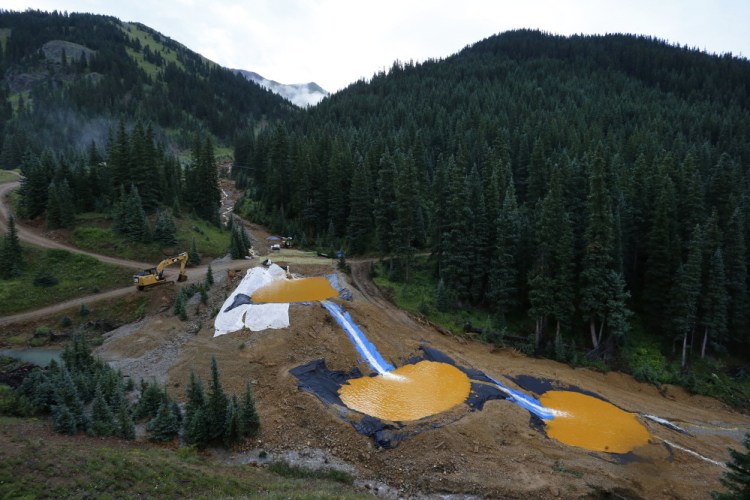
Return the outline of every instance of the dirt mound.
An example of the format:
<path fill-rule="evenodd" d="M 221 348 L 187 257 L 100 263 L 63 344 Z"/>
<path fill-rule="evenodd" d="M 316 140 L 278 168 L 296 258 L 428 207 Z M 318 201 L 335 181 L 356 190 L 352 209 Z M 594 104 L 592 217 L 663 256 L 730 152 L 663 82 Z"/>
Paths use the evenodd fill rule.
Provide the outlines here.
<path fill-rule="evenodd" d="M 361 266 L 354 265 L 355 282 L 340 274 L 342 285 L 354 290 L 352 302 L 338 301 L 386 359 L 397 366 L 417 354 L 421 345 L 428 345 L 451 356 L 460 366 L 475 368 L 512 385 L 510 378 L 524 374 L 590 390 L 627 411 L 658 416 L 679 423 L 691 434 L 683 434 L 645 418 L 638 418 L 652 435 L 648 444 L 627 455 L 596 453 L 557 442 L 533 425 L 528 412 L 505 400 L 487 402 L 482 411 L 470 411 L 461 405 L 436 417 L 444 424 L 404 439 L 395 449 L 381 449 L 336 414 L 339 410 L 298 389 L 296 380 L 288 370 L 317 359 L 324 359 L 329 369 L 348 371 L 357 366 L 364 374 L 372 373 L 337 323 L 318 302 L 311 305 L 291 304 L 289 329 L 252 332 L 246 330 L 214 338 L 211 312 L 232 290 L 241 277 L 239 273 L 213 289 L 208 304 L 187 323 L 179 321 L 170 311 L 155 312 L 139 323 L 113 331 L 98 353 L 133 377 L 154 377 L 165 382 L 172 396 L 183 399 L 190 370 L 194 370 L 206 381 L 210 379 L 210 356 L 216 357 L 226 391 L 241 394 L 247 380 L 252 380 L 262 424 L 260 437 L 238 453 L 254 454 L 260 449 L 279 456 L 323 449 L 327 457 L 350 465 L 363 483 L 389 485 L 403 495 L 429 493 L 458 494 L 508 498 L 547 497 L 577 498 L 592 493 L 612 492 L 635 498 L 705 498 L 711 490 L 720 490 L 721 467 L 679 449 L 690 449 L 704 457 L 722 462 L 728 459 L 727 446 L 738 447 L 744 431 L 750 430 L 750 419 L 709 398 L 691 396 L 672 386 L 663 392 L 618 373 L 603 374 L 584 369 L 574 369 L 554 361 L 528 358 L 510 350 L 492 349 L 483 344 L 447 336 L 397 310 L 371 284 Z M 293 272 L 311 276 L 333 272 L 333 261 L 321 259 L 317 264 L 295 263 Z"/>

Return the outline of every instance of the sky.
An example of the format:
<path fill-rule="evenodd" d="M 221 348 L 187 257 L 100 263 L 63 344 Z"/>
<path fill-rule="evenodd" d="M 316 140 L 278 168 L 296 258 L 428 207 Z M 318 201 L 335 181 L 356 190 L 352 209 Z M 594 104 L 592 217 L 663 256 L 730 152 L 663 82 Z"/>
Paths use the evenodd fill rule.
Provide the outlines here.
<path fill-rule="evenodd" d="M 0 9 L 23 11 L 30 8 L 47 11 L 84 12 L 109 15 L 127 22 L 141 22 L 223 66 L 254 71 L 269 79 L 286 84 L 316 82 L 329 92 L 335 92 L 360 79 L 368 79 L 378 72 L 391 67 L 394 61 L 420 61 L 448 57 L 466 46 L 507 30 L 530 28 L 561 35 L 623 33 L 646 35 L 716 54 L 732 53 L 746 58 L 750 57 L 750 1 L 743 0 L 378 0 L 144 0 L 3 0 Z"/>

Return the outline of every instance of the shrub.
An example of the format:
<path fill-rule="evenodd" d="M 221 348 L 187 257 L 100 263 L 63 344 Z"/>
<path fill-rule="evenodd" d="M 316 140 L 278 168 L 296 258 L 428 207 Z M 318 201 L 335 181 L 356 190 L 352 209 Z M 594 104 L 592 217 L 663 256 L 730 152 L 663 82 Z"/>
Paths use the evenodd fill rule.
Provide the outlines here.
<path fill-rule="evenodd" d="M 41 271 L 35 278 L 33 281 L 33 285 L 39 287 L 47 287 L 56 285 L 60 282 L 57 278 L 47 271 Z"/>

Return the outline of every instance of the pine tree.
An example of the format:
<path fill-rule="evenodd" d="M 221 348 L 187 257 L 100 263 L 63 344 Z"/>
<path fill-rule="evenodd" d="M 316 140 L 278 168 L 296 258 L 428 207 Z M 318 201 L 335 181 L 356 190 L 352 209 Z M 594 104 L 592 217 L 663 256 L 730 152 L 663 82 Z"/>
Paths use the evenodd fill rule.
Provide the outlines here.
<path fill-rule="evenodd" d="M 352 254 L 357 255 L 364 253 L 370 245 L 370 241 L 374 226 L 372 210 L 372 197 L 370 192 L 369 177 L 366 170 L 366 167 L 361 161 L 357 166 L 354 172 L 351 183 L 351 191 L 349 196 L 350 202 L 350 211 L 348 220 L 347 233 L 349 237 L 349 250 Z"/>
<path fill-rule="evenodd" d="M 212 356 L 211 365 L 211 381 L 209 385 L 206 409 L 206 415 L 209 426 L 208 429 L 209 441 L 214 442 L 221 442 L 224 436 L 225 426 L 226 409 L 228 404 L 228 398 L 219 379 L 219 371 L 215 356 Z"/>
<path fill-rule="evenodd" d="M 167 442 L 171 441 L 177 436 L 179 429 L 179 424 L 172 408 L 171 402 L 168 398 L 164 398 L 158 408 L 156 415 L 147 425 L 147 429 L 150 433 L 149 440 L 159 442 Z"/>
<path fill-rule="evenodd" d="M 94 436 L 109 436 L 113 434 L 115 430 L 115 426 L 114 417 L 108 403 L 105 398 L 101 385 L 97 384 L 96 395 L 93 402 L 92 409 L 90 431 Z"/>
<path fill-rule="evenodd" d="M 185 429 L 184 438 L 186 443 L 195 445 L 199 449 L 203 449 L 209 444 L 209 437 L 210 423 L 207 417 L 207 409 L 204 405 L 194 410 L 191 417 L 185 419 Z"/>
<path fill-rule="evenodd" d="M 730 448 L 729 451 L 731 457 L 731 461 L 727 462 L 727 470 L 720 479 L 721 483 L 730 491 L 726 492 L 713 492 L 712 497 L 716 500 L 737 500 L 750 498 L 750 434 L 746 434 L 743 440 L 744 452 Z"/>
<path fill-rule="evenodd" d="M 17 231 L 15 221 L 15 217 L 12 215 L 8 217 L 8 230 L 3 239 L 0 249 L 0 277 L 7 280 L 20 275 L 24 266 L 23 253 Z"/>
<path fill-rule="evenodd" d="M 52 411 L 52 415 L 54 430 L 59 433 L 73 435 L 78 432 L 78 424 L 75 416 L 65 404 L 61 403 L 54 406 Z"/>
<path fill-rule="evenodd" d="M 158 384 L 155 382 L 145 382 L 145 386 L 142 389 L 141 396 L 136 409 L 135 416 L 138 419 L 155 417 L 160 406 L 166 398 L 166 394 L 162 390 Z"/>
<path fill-rule="evenodd" d="M 207 269 L 204 284 L 206 290 L 210 289 L 211 287 L 215 282 L 212 270 L 211 264 L 209 262 Z"/>
<path fill-rule="evenodd" d="M 489 297 L 494 306 L 500 327 L 505 326 L 506 315 L 517 305 L 518 281 L 518 261 L 521 219 L 513 185 L 512 179 L 506 190 L 502 206 L 496 223 L 497 233 L 494 261 L 490 272 Z"/>
<path fill-rule="evenodd" d="M 703 299 L 701 324 L 703 328 L 703 338 L 701 346 L 701 359 L 705 356 L 710 336 L 715 344 L 720 345 L 725 341 L 727 330 L 727 319 L 728 299 L 723 258 L 721 249 L 717 248 L 711 257 Z"/>
<path fill-rule="evenodd" d="M 191 243 L 190 249 L 188 253 L 188 260 L 187 264 L 191 266 L 195 266 L 200 265 L 201 259 L 201 255 L 198 251 L 195 237 L 193 237 Z"/>
<path fill-rule="evenodd" d="M 240 425 L 241 435 L 244 437 L 254 437 L 258 434 L 260 426 L 260 419 L 256 409 L 254 397 L 251 383 L 248 381 L 246 384 L 245 393 L 242 401 L 242 405 L 240 415 Z"/>
<path fill-rule="evenodd" d="M 164 246 L 172 246 L 177 245 L 178 241 L 176 235 L 176 226 L 172 215 L 166 210 L 157 210 L 156 218 L 154 223 L 153 238 Z"/>
<path fill-rule="evenodd" d="M 689 248 L 687 262 L 679 267 L 676 276 L 674 288 L 672 294 L 672 304 L 671 309 L 674 315 L 675 332 L 682 338 L 682 346 L 681 365 L 684 369 L 687 363 L 687 347 L 688 339 L 693 333 L 695 329 L 698 310 L 698 301 L 701 289 L 701 275 L 703 252 L 703 236 L 701 226 L 696 224 Z"/>
<path fill-rule="evenodd" d="M 188 385 L 186 391 L 186 395 L 185 418 L 186 422 L 190 422 L 195 412 L 199 409 L 204 407 L 206 403 L 206 400 L 203 388 L 203 383 L 200 378 L 195 372 L 191 370 Z"/>
<path fill-rule="evenodd" d="M 122 400 L 119 405 L 117 412 L 117 417 L 115 433 L 119 438 L 130 440 L 134 440 L 136 436 L 134 423 L 126 401 Z"/>
<path fill-rule="evenodd" d="M 241 433 L 240 414 L 236 395 L 233 395 L 230 399 L 225 412 L 223 441 L 225 446 L 229 447 L 241 439 Z"/>
<path fill-rule="evenodd" d="M 186 306 L 187 300 L 186 292 L 184 288 L 180 288 L 180 289 L 176 295 L 174 304 L 173 309 L 174 314 L 184 321 L 188 319 Z"/>

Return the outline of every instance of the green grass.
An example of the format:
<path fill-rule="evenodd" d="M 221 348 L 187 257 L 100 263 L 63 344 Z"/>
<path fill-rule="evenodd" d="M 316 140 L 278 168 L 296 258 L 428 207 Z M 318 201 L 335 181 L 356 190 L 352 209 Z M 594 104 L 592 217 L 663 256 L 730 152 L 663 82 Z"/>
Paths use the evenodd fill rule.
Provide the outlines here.
<path fill-rule="evenodd" d="M 132 278 L 133 270 L 99 262 L 91 257 L 55 249 L 44 249 L 23 245 L 25 264 L 22 275 L 11 280 L 0 280 L 0 315 L 6 315 L 47 306 L 59 302 L 105 290 L 130 285 Z M 34 280 L 43 274 L 47 274 L 57 279 L 58 283 L 51 286 L 34 286 Z"/>
<path fill-rule="evenodd" d="M 338 470 L 331 469 L 317 470 L 309 469 L 292 465 L 284 461 L 276 461 L 269 465 L 269 470 L 283 477 L 299 479 L 324 479 L 350 485 L 354 483 L 354 478 L 345 472 Z"/>
<path fill-rule="evenodd" d="M 135 444 L 113 439 L 107 440 L 94 439 L 81 436 L 72 437 L 50 434 L 47 425 L 27 419 L 0 418 L 0 498 L 216 498 L 239 497 L 308 498 L 366 498 L 354 488 L 339 482 L 317 479 L 292 479 L 280 476 L 267 470 L 250 466 L 227 466 L 206 455 L 197 457 L 178 453 L 168 448 Z"/>
<path fill-rule="evenodd" d="M 160 52 L 166 64 L 172 62 L 179 68 L 184 70 L 184 66 L 177 56 L 175 51 L 165 46 L 158 41 L 149 33 L 142 30 L 134 24 L 124 23 L 124 29 L 130 37 L 138 40 L 143 48 L 148 46 L 152 52 Z M 155 68 L 151 63 L 147 63 L 141 54 L 137 54 L 137 57 L 134 57 L 136 53 L 129 49 L 128 52 L 137 62 L 150 64 Z"/>
<path fill-rule="evenodd" d="M 122 236 L 115 233 L 109 227 L 111 220 L 103 214 L 88 214 L 78 215 L 79 223 L 83 221 L 88 225 L 75 228 L 71 234 L 72 243 L 77 247 L 104 255 L 155 264 L 166 256 L 164 250 L 169 250 L 169 255 L 190 249 L 194 237 L 198 252 L 204 257 L 212 258 L 225 256 L 229 248 L 229 233 L 205 221 L 194 219 L 176 219 L 178 244 L 169 249 L 163 249 L 159 243 L 155 242 L 143 243 L 131 241 Z"/>
<path fill-rule="evenodd" d="M 8 170 L 0 170 L 0 184 L 19 180 L 21 178 L 17 174 L 17 170 L 10 171 Z"/>
<path fill-rule="evenodd" d="M 492 324 L 492 318 L 488 312 L 467 307 L 457 311 L 439 311 L 436 306 L 437 279 L 432 275 L 431 263 L 427 257 L 417 257 L 408 283 L 391 281 L 388 278 L 387 264 L 377 264 L 374 269 L 373 280 L 380 287 L 388 290 L 394 303 L 400 308 L 415 314 L 421 314 L 434 323 L 457 334 L 462 334 L 465 323 L 470 323 L 477 328 L 489 328 Z"/>

